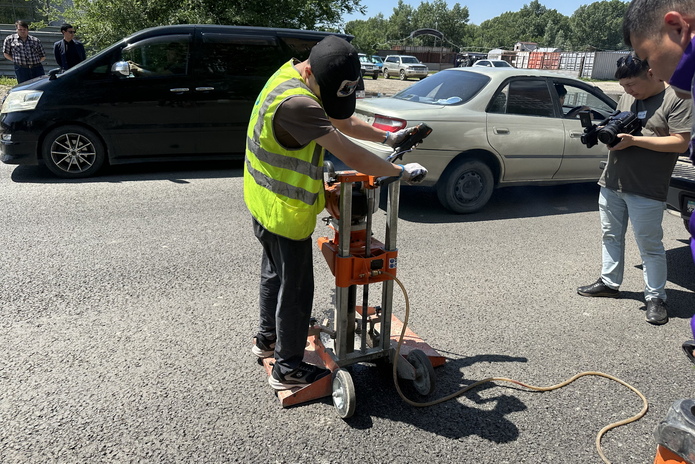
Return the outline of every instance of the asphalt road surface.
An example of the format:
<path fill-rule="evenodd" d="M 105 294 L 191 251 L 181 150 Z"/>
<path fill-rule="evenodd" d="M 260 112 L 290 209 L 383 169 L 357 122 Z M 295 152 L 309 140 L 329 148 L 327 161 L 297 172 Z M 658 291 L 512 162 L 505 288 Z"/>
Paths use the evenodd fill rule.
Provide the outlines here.
<path fill-rule="evenodd" d="M 241 163 L 202 164 L 118 167 L 87 181 L 60 181 L 37 167 L 0 166 L 0 205 L 2 240 L 0 259 L 0 453 L 1 463 L 222 463 L 226 462 L 323 463 L 598 463 L 594 439 L 601 427 L 640 412 L 641 400 L 627 388 L 603 378 L 585 377 L 558 391 L 538 393 L 502 383 L 487 384 L 446 403 L 427 408 L 413 408 L 399 399 L 388 371 L 366 363 L 352 367 L 358 406 L 353 418 L 340 420 L 329 398 L 283 410 L 249 349 L 256 329 L 260 253 L 242 197 Z M 429 188 L 403 187 L 399 228 L 399 276 L 407 289 L 412 309 L 410 327 L 448 359 L 436 372 L 435 399 L 489 376 L 508 377 L 539 386 L 554 385 L 582 371 L 601 371 L 621 378 L 645 394 L 651 407 L 644 419 L 609 432 L 602 441 L 605 454 L 614 463 L 651 463 L 656 449 L 651 432 L 675 400 L 694 397 L 695 370 L 680 350 L 682 342 L 690 338 L 689 319 L 695 311 L 695 271 L 681 220 L 666 212 L 664 223 L 669 272 L 668 292 L 671 321 L 660 328 L 645 323 L 640 259 L 632 236 L 628 239 L 622 299 L 588 299 L 576 295 L 576 287 L 596 281 L 601 256 L 595 184 L 499 189 L 483 212 L 462 216 L 447 214 Z M 315 253 L 315 316 L 331 316 L 332 278 L 320 253 Z M 383 211 L 375 217 L 375 235 L 383 236 Z M 396 292 L 394 312 L 403 318 L 403 297 Z M 314 237 L 330 233 L 320 221 Z"/>

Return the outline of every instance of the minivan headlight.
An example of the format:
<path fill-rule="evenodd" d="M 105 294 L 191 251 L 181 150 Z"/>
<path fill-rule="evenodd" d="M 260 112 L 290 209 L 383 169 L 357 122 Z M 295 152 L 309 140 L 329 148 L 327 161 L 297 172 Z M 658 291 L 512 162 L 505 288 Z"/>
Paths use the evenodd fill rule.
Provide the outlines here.
<path fill-rule="evenodd" d="M 14 92 L 10 92 L 7 96 L 2 106 L 0 112 L 5 113 L 24 111 L 30 111 L 35 109 L 44 91 L 36 90 L 21 90 Z"/>

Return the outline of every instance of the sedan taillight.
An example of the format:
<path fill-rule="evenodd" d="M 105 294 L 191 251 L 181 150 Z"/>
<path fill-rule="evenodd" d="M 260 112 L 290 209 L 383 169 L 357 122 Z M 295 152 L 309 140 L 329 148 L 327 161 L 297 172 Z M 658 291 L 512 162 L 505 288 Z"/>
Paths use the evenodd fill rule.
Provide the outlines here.
<path fill-rule="evenodd" d="M 383 130 L 392 132 L 400 130 L 406 128 L 407 124 L 407 121 L 400 119 L 376 114 L 372 125 L 377 128 Z"/>

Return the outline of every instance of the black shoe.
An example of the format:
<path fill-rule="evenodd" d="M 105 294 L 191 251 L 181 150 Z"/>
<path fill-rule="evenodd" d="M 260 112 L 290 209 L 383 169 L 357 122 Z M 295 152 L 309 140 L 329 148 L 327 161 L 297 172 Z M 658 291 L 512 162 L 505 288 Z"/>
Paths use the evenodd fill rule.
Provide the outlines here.
<path fill-rule="evenodd" d="M 596 282 L 590 285 L 577 288 L 577 291 L 579 295 L 590 297 L 606 297 L 615 298 L 619 297 L 619 290 L 610 288 L 599 278 Z"/>
<path fill-rule="evenodd" d="M 651 324 L 658 325 L 662 325 L 668 322 L 669 318 L 668 317 L 666 305 L 662 299 L 658 298 L 654 298 L 647 301 L 646 317 L 646 321 Z"/>
<path fill-rule="evenodd" d="M 276 390 L 287 390 L 298 386 L 302 386 L 310 384 L 330 374 L 330 370 L 302 362 L 298 368 L 284 375 L 280 373 L 279 367 L 276 363 L 273 367 L 272 372 L 268 379 L 270 386 Z"/>
<path fill-rule="evenodd" d="M 275 341 L 268 340 L 264 336 L 259 333 L 254 339 L 254 345 L 251 352 L 259 358 L 266 358 L 274 356 L 275 345 Z"/>

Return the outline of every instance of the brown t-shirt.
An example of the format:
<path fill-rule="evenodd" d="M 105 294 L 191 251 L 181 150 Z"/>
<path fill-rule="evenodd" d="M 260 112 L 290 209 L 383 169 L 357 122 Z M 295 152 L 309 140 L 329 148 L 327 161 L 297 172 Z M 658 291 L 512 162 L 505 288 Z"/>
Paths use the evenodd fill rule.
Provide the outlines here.
<path fill-rule="evenodd" d="M 323 107 L 313 98 L 303 95 L 298 95 L 289 98 L 282 103 L 275 112 L 273 123 L 273 129 L 279 143 L 287 148 L 294 149 L 304 147 L 313 140 L 336 130 L 329 120 Z"/>
<path fill-rule="evenodd" d="M 671 174 L 679 154 L 675 153 L 659 152 L 638 147 L 631 147 L 617 151 L 609 151 L 607 165 L 598 183 L 603 187 L 622 192 L 635 194 L 659 201 L 666 201 Z M 657 137 L 680 133 L 689 133 L 691 129 L 692 105 L 677 97 L 672 87 L 667 87 L 663 92 L 643 100 L 638 100 L 625 93 L 619 101 L 617 109 L 621 111 L 633 111 L 642 122 L 641 135 Z"/>

